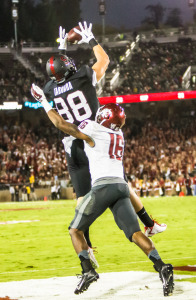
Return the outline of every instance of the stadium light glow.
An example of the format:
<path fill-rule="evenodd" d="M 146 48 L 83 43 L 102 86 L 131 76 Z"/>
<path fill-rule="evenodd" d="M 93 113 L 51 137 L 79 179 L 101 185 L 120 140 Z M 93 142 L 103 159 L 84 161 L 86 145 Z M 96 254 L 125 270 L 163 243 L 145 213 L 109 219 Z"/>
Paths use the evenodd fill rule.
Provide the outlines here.
<path fill-rule="evenodd" d="M 139 94 L 135 94 L 123 95 L 104 97 L 99 97 L 99 101 L 101 105 L 109 103 L 119 103 L 123 104 L 130 103 L 140 103 L 147 102 L 164 101 L 181 100 L 196 99 L 196 90 L 194 91 L 184 91 L 178 92 L 180 91 L 170 92 L 159 93 Z"/>
<path fill-rule="evenodd" d="M 0 105 L 0 110 L 15 110 L 22 109 L 22 105 L 18 104 L 18 102 L 3 102 L 3 105 Z"/>
<path fill-rule="evenodd" d="M 140 99 L 141 103 L 143 101 L 148 101 L 149 96 L 147 95 L 140 95 Z"/>
<path fill-rule="evenodd" d="M 178 95 L 178 99 L 184 99 L 185 97 L 183 92 L 179 92 Z"/>
<path fill-rule="evenodd" d="M 159 93 L 139 94 L 120 95 L 114 96 L 104 97 L 100 97 L 98 98 L 101 105 L 103 105 L 109 103 L 125 104 L 128 103 L 143 103 L 161 101 L 171 101 L 176 100 L 176 101 L 192 99 L 196 99 L 196 90 L 194 91 L 182 91 Z M 24 107 L 36 109 L 42 107 L 42 104 L 38 102 L 31 102 L 27 101 L 24 103 Z M 50 104 L 53 108 L 54 105 L 53 101 L 51 101 Z M 10 107 L 9 109 L 13 109 L 13 106 L 12 108 Z M 1 107 L 0 105 L 0 109 L 2 109 Z"/>
<path fill-rule="evenodd" d="M 116 103 L 123 103 L 123 97 L 116 97 Z"/>

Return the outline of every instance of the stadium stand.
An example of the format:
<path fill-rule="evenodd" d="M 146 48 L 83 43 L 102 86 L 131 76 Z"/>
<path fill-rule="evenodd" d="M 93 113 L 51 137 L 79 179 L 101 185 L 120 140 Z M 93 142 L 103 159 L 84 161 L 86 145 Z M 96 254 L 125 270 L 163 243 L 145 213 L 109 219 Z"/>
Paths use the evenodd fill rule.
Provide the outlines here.
<path fill-rule="evenodd" d="M 186 189 L 185 181 L 188 175 L 192 181 L 196 171 L 196 141 L 195 100 L 186 102 L 185 100 L 177 104 L 168 102 L 158 103 L 154 106 L 147 104 L 133 104 L 125 108 L 127 113 L 127 125 L 124 130 L 126 142 L 125 155 L 125 171 L 133 185 L 141 196 L 164 194 L 162 195 L 176 194 L 182 190 L 186 193 Z M 35 176 L 35 185 L 50 185 L 54 180 L 55 176 L 59 179 L 67 177 L 68 174 L 64 150 L 61 140 L 63 136 L 51 125 L 41 108 L 38 113 L 26 110 L 21 116 L 21 112 L 16 113 L 18 116 L 1 115 L 0 130 L 0 182 L 1 186 L 10 184 L 21 185 L 28 182 L 32 171 Z M 178 191 L 176 190 L 177 180 L 184 176 L 183 187 Z M 161 184 L 161 180 L 164 181 L 163 188 L 166 188 L 163 192 L 160 190 Z M 37 123 L 33 123 L 36 115 Z"/>
<path fill-rule="evenodd" d="M 140 93 L 164 92 L 169 91 L 178 91 L 182 90 L 182 77 L 188 67 L 196 65 L 196 43 L 191 41 L 188 43 L 179 42 L 175 43 L 168 43 L 160 44 L 155 41 L 151 41 L 149 42 L 140 42 L 133 52 L 131 60 L 127 63 L 123 61 L 120 65 L 120 75 L 121 81 L 120 85 L 112 91 L 106 89 L 104 93 L 108 95 L 108 92 L 113 95 L 131 94 Z"/>
<path fill-rule="evenodd" d="M 135 104 L 125 105 L 128 122 L 124 130 L 126 139 L 125 162 L 125 170 L 131 184 L 141 196 L 162 195 L 192 194 L 195 185 L 196 163 L 196 141 L 195 100 L 189 100 L 188 102 L 184 101 L 171 103 L 167 102 L 156 104 Z M 0 188 L 3 189 L 11 184 L 21 186 L 29 181 L 30 175 L 35 175 L 35 186 L 50 186 L 55 179 L 67 178 L 68 174 L 63 145 L 61 141 L 62 135 L 48 122 L 47 118 L 43 112 L 31 112 L 26 108 L 19 112 L 0 112 Z M 181 39 L 172 43 L 152 41 L 137 41 L 135 36 L 134 48 L 131 40 L 123 42 L 108 43 L 104 46 L 110 57 L 111 63 L 107 75 L 100 91 L 101 96 L 182 90 L 182 77 L 187 68 L 196 65 L 196 43 L 190 39 L 185 41 Z M 21 104 L 28 100 L 33 101 L 30 92 L 30 87 L 33 81 L 41 87 L 47 79 L 45 68 L 45 64 L 48 58 L 58 50 L 52 47 L 46 51 L 41 48 L 36 50 L 32 48 L 24 49 L 22 55 L 11 50 L 0 52 L 0 105 L 5 101 L 16 101 Z M 91 49 L 76 47 L 73 51 L 69 50 L 68 55 L 74 58 L 78 67 L 83 64 L 93 65 L 94 61 Z M 114 85 L 111 85 L 111 81 L 116 72 L 120 72 Z M 39 113 L 39 121 L 32 123 L 37 113 Z"/>

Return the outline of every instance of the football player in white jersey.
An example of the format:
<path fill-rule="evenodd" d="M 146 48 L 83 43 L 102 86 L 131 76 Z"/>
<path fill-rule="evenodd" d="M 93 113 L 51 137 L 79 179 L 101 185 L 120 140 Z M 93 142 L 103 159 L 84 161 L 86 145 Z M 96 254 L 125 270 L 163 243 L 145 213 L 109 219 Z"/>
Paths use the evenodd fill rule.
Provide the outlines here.
<path fill-rule="evenodd" d="M 81 262 L 82 270 L 81 278 L 75 290 L 75 294 L 79 294 L 87 290 L 90 284 L 100 277 L 93 267 L 89 259 L 88 246 L 84 237 L 84 232 L 108 207 L 112 211 L 115 221 L 120 229 L 124 231 L 125 235 L 130 241 L 135 243 L 149 258 L 154 264 L 154 268 L 159 274 L 163 284 L 163 290 L 164 296 L 172 295 L 174 286 L 173 281 L 173 266 L 170 264 L 165 264 L 159 255 L 152 241 L 141 232 L 135 211 L 130 201 L 130 195 L 127 183 L 124 179 L 124 173 L 122 161 L 124 149 L 124 141 L 121 129 L 125 122 L 125 114 L 123 109 L 119 106 L 115 104 L 107 104 L 99 108 L 97 112 L 95 121 L 87 120 L 82 122 L 79 127 L 64 120 L 57 112 L 53 110 L 49 103 L 42 96 L 42 104 L 46 111 L 50 119 L 57 128 L 70 135 L 85 141 L 85 150 L 89 160 L 90 171 L 92 178 L 92 186 L 91 190 L 83 199 L 76 208 L 75 215 L 69 227 L 69 230 L 74 248 Z"/>

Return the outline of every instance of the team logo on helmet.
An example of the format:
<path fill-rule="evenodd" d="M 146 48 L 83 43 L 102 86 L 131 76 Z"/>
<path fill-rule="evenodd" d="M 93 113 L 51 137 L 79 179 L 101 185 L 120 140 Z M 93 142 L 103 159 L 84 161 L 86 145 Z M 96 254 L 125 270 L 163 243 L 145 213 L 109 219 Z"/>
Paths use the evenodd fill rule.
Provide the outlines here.
<path fill-rule="evenodd" d="M 112 114 L 112 111 L 109 109 L 106 108 L 102 110 L 100 114 L 104 119 L 108 119 Z"/>
<path fill-rule="evenodd" d="M 111 129 L 114 130 L 119 130 L 121 128 L 115 124 L 111 123 L 110 126 Z"/>
<path fill-rule="evenodd" d="M 64 64 L 69 64 L 69 63 L 66 57 L 65 56 L 61 56 L 60 59 L 64 62 L 66 63 Z"/>

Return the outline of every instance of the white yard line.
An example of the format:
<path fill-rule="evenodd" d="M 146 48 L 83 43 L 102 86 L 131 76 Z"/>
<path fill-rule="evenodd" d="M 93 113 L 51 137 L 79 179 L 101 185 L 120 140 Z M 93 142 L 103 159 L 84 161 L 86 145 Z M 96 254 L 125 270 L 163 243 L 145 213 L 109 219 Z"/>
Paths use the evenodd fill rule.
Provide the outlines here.
<path fill-rule="evenodd" d="M 0 297 L 10 297 L 11 299 L 24 300 L 55 300 L 94 299 L 109 299 L 120 300 L 129 299 L 136 300 L 140 299 L 151 300 L 161 300 L 166 299 L 163 295 L 162 288 L 162 284 L 157 273 L 139 272 L 129 271 L 131 272 L 104 273 L 100 274 L 100 279 L 91 285 L 87 291 L 80 295 L 75 295 L 74 290 L 78 282 L 77 278 L 72 276 L 46 279 L 41 279 L 12 282 L 0 283 Z M 174 293 L 171 300 L 195 300 L 196 290 L 196 283 L 194 283 L 183 281 L 176 281 Z M 181 279 L 191 277 L 184 275 L 175 275 L 175 279 Z"/>

